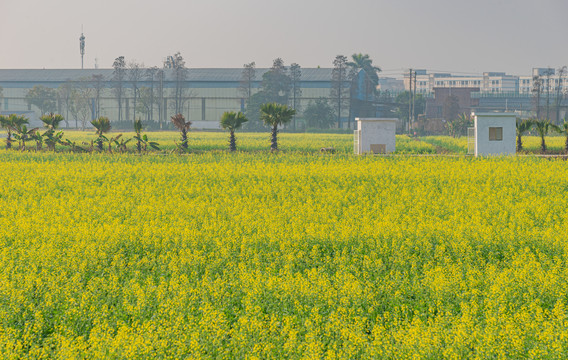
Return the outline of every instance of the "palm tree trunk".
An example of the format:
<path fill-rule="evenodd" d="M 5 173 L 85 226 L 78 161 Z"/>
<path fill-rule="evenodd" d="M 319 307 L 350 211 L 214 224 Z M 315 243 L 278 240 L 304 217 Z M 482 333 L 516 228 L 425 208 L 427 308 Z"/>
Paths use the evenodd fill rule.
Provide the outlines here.
<path fill-rule="evenodd" d="M 568 134 L 566 135 L 565 146 L 565 151 L 567 151 L 568 153 Z"/>
<path fill-rule="evenodd" d="M 10 149 L 12 145 L 11 144 L 12 141 L 11 136 L 11 131 L 9 130 L 8 129 L 7 136 L 6 149 Z"/>
<path fill-rule="evenodd" d="M 274 125 L 272 129 L 271 136 L 271 150 L 274 151 L 278 150 L 277 139 L 277 134 L 278 132 L 277 125 Z"/>
<path fill-rule="evenodd" d="M 181 131 L 182 148 L 186 149 L 188 148 L 187 139 L 187 132 L 185 128 L 184 127 Z"/>
<path fill-rule="evenodd" d="M 229 145 L 230 151 L 236 151 L 236 141 L 234 131 L 231 130 L 230 132 L 230 136 Z"/>
<path fill-rule="evenodd" d="M 546 149 L 545 138 L 543 134 L 541 137 L 541 148 L 542 152 L 546 152 Z"/>
<path fill-rule="evenodd" d="M 522 135 L 520 134 L 518 135 L 517 136 L 517 151 L 522 151 L 523 147 L 522 142 Z"/>

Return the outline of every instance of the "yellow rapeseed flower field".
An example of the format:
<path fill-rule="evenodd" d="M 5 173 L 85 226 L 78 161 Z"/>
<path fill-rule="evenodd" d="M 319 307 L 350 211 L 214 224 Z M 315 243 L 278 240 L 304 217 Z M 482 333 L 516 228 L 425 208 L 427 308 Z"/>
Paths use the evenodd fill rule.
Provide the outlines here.
<path fill-rule="evenodd" d="M 351 156 L 352 136 L 328 135 L 329 142 L 315 140 L 318 136 L 282 136 L 282 153 L 268 153 L 268 136 L 259 137 L 256 152 L 255 134 L 240 137 L 244 152 L 224 152 L 226 135 L 219 133 L 212 150 L 186 155 L 83 154 L 0 151 L 0 359 L 285 359 L 412 359 L 563 358 L 568 351 L 568 214 L 567 210 L 568 164 L 562 160 L 525 157 L 483 158 L 451 157 Z M 404 137 L 400 148 L 416 146 L 428 153 L 432 148 Z M 318 146 L 334 146 L 341 150 L 335 154 L 319 154 Z M 190 146 L 213 140 L 190 138 Z"/>
<path fill-rule="evenodd" d="M 307 153 L 316 152 L 323 148 L 333 147 L 338 153 L 353 153 L 353 135 L 339 134 L 325 134 L 303 133 L 299 134 L 287 133 L 280 133 L 278 137 L 281 150 L 285 152 L 300 152 Z M 193 152 L 218 151 L 225 151 L 228 147 L 228 132 L 209 132 L 191 131 L 188 137 L 189 150 Z M 237 149 L 251 152 L 264 151 L 270 148 L 269 133 L 237 133 Z M 436 146 L 402 134 L 396 136 L 398 154 L 436 154 Z M 170 131 L 152 132 L 147 134 L 151 141 L 156 141 L 164 151 L 170 151 L 176 148 L 175 142 L 180 142 L 178 133 Z M 79 145 L 94 140 L 96 136 L 93 131 L 65 131 L 65 137 Z M 132 137 L 135 133 L 116 131 L 106 135 L 109 139 L 121 134 L 123 139 L 127 139 Z M 130 151 L 134 151 L 134 141 L 128 143 Z M 57 149 L 66 150 L 61 145 Z"/>

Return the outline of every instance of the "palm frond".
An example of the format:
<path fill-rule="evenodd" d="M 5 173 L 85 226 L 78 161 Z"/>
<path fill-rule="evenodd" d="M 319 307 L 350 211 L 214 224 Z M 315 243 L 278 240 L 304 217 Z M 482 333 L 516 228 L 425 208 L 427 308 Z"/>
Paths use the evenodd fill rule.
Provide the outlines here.
<path fill-rule="evenodd" d="M 273 126 L 277 126 L 289 123 L 292 119 L 296 112 L 293 108 L 291 108 L 286 105 L 275 103 L 266 103 L 261 106 L 261 118 L 266 125 Z"/>
<path fill-rule="evenodd" d="M 183 115 L 178 113 L 170 118 L 175 127 L 182 131 L 183 129 L 188 130 L 189 130 L 192 123 L 191 121 L 186 121 L 184 116 Z"/>

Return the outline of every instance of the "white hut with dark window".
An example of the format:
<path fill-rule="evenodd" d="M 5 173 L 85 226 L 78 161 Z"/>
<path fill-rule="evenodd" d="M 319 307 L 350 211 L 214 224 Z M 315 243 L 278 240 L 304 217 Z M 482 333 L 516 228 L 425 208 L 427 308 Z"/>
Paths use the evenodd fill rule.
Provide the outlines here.
<path fill-rule="evenodd" d="M 516 121 L 517 115 L 514 113 L 474 113 L 474 128 L 470 129 L 468 136 L 469 153 L 473 153 L 476 156 L 508 155 L 516 155 Z"/>

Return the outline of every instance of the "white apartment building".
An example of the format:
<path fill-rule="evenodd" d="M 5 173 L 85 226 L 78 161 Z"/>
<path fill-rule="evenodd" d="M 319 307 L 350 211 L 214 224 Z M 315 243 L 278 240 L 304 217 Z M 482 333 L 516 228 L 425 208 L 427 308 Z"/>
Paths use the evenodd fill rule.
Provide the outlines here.
<path fill-rule="evenodd" d="M 559 85 L 561 91 L 568 90 L 568 79 L 565 73 L 561 80 L 554 69 L 546 68 L 534 68 L 532 76 L 524 76 L 508 75 L 502 72 L 486 72 L 481 76 L 473 76 L 453 75 L 449 73 L 429 73 L 425 70 L 416 70 L 416 80 L 413 79 L 413 87 L 416 83 L 416 92 L 424 94 L 432 93 L 434 88 L 438 87 L 447 88 L 479 88 L 481 93 L 492 93 L 496 94 L 505 93 L 511 93 L 528 94 L 532 93 L 533 85 L 533 78 L 536 76 L 541 79 L 543 88 L 543 93 L 556 91 Z M 406 73 L 404 77 L 404 87 L 406 91 L 410 89 L 409 83 L 410 74 Z"/>

